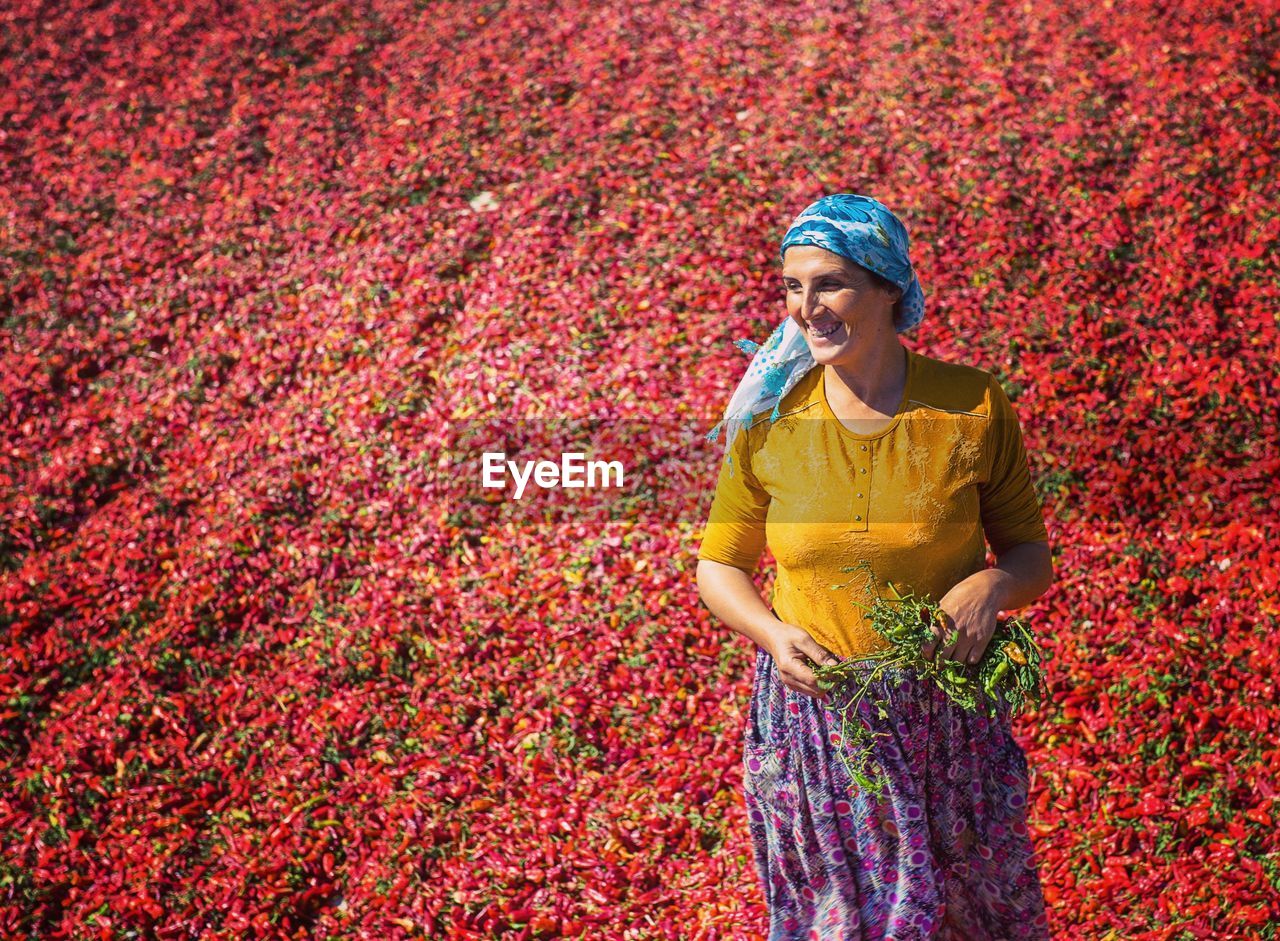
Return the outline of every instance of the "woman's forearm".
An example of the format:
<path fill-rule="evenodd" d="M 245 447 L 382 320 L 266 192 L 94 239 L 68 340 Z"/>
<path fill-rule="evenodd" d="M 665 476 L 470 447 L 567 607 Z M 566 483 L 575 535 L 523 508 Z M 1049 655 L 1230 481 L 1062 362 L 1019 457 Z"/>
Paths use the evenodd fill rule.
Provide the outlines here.
<path fill-rule="evenodd" d="M 741 569 L 729 565 L 708 560 L 698 560 L 696 577 L 700 598 L 712 613 L 734 631 L 746 637 L 768 652 L 772 653 L 771 638 L 773 627 L 781 623 L 762 599 L 750 575 Z"/>
<path fill-rule="evenodd" d="M 1053 571 L 1049 543 L 1035 542 L 1013 546 L 999 557 L 995 566 L 984 570 L 979 576 L 989 582 L 999 610 L 1011 611 L 1031 603 L 1045 593 L 1052 583 Z"/>

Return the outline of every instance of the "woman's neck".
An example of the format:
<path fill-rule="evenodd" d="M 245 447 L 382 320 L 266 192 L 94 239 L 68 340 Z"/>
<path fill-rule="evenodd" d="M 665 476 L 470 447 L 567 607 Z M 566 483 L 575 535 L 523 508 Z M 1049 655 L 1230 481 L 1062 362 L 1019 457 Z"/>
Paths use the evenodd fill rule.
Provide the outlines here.
<path fill-rule="evenodd" d="M 851 412 L 876 412 L 882 414 L 894 414 L 906 386 L 908 354 L 906 348 L 895 338 L 890 346 L 871 350 L 861 363 L 825 366 L 825 386 L 828 402 L 833 410 Z"/>

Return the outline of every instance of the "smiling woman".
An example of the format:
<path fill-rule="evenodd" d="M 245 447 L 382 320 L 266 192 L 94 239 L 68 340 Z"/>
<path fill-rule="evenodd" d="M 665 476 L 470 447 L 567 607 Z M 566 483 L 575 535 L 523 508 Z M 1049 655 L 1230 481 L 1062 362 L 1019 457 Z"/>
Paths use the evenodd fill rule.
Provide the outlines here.
<path fill-rule="evenodd" d="M 781 243 L 787 317 L 756 354 L 712 438 L 727 426 L 726 454 L 698 556 L 698 592 L 714 615 L 757 644 L 750 712 L 744 739 L 744 794 L 755 858 L 770 912 L 770 938 L 1037 940 L 1048 938 L 1044 903 L 1025 817 L 1028 781 L 1027 759 L 1011 734 L 1009 709 L 997 701 L 997 719 L 966 711 L 912 670 L 893 670 L 874 680 L 873 757 L 885 773 L 886 793 L 874 796 L 852 781 L 841 758 L 838 702 L 817 687 L 813 666 L 864 658 L 888 646 L 835 583 L 846 582 L 843 567 L 866 561 L 876 576 L 854 600 L 866 604 L 890 582 L 939 603 L 947 617 L 937 636 L 956 635 L 941 654 L 971 664 L 980 660 L 1000 612 L 1027 604 L 1048 589 L 1052 576 L 1047 534 L 1028 470 L 1018 418 L 995 376 L 976 367 L 933 359 L 903 347 L 897 336 L 924 317 L 924 297 L 908 256 L 907 231 L 886 207 L 863 195 L 839 194 L 821 199 L 798 216 Z M 756 593 L 751 574 L 767 544 L 778 565 L 771 607 Z M 998 557 L 995 568 L 984 567 L 987 542 Z"/>

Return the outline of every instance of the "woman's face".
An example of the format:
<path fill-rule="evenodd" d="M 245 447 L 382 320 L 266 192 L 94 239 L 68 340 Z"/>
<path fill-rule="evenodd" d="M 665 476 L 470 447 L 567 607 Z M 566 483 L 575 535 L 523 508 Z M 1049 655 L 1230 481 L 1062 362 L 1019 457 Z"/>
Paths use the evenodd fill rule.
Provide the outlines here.
<path fill-rule="evenodd" d="M 816 246 L 796 245 L 786 249 L 782 273 L 788 314 L 802 330 L 815 361 L 824 365 L 839 365 L 852 360 L 852 353 L 869 342 L 878 342 L 877 334 L 884 332 L 894 334 L 893 307 L 897 297 L 895 293 L 880 288 L 866 271 L 844 257 Z"/>

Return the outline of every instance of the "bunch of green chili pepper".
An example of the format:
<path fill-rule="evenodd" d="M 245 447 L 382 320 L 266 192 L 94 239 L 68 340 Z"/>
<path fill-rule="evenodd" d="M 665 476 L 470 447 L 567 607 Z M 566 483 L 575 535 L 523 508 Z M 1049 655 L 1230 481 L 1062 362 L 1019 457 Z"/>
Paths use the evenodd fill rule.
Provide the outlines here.
<path fill-rule="evenodd" d="M 1018 713 L 1031 701 L 1040 706 L 1048 690 L 1040 666 L 1043 654 L 1026 622 L 1016 616 L 1000 620 L 980 662 L 972 666 L 947 658 L 925 659 L 921 650 L 936 639 L 931 624 L 945 624 L 945 614 L 939 604 L 910 592 L 903 594 L 889 581 L 890 599 L 877 595 L 871 606 L 854 602 L 868 614 L 873 628 L 892 645 L 868 657 L 813 667 L 818 687 L 826 691 L 837 689 L 871 667 L 846 703 L 842 704 L 841 754 L 854 782 L 878 796 L 883 795 L 883 777 L 874 770 L 871 748 L 872 733 L 868 724 L 859 718 L 859 709 L 874 680 L 891 668 L 909 668 L 938 685 L 948 697 L 970 712 L 982 707 L 992 719 L 997 713 L 997 700 L 1002 700 Z M 842 569 L 845 573 L 865 569 L 873 579 L 868 562 Z M 888 718 L 883 702 L 871 702 L 880 718 Z M 958 631 L 935 648 L 939 651 L 957 639 Z M 843 589 L 847 585 L 833 585 L 833 589 Z"/>

